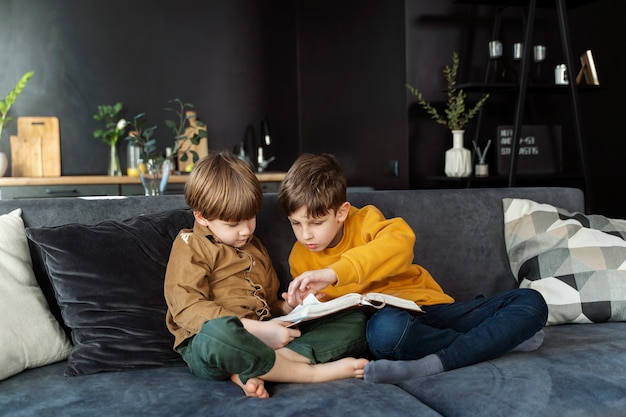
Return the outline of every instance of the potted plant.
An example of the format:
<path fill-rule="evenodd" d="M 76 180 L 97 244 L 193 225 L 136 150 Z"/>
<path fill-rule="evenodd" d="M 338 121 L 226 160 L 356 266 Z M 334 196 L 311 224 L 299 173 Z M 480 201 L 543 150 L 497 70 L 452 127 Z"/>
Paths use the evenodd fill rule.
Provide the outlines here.
<path fill-rule="evenodd" d="M 206 125 L 197 119 L 193 104 L 189 103 L 184 103 L 177 98 L 169 101 L 176 104 L 176 108 L 170 107 L 164 109 L 173 112 L 176 116 L 176 120 L 165 120 L 165 125 L 173 130 L 174 138 L 174 145 L 171 157 L 177 158 L 179 170 L 189 172 L 200 157 L 208 155 L 208 147 L 203 148 L 200 154 L 198 153 L 200 145 L 203 139 L 207 139 Z"/>
<path fill-rule="evenodd" d="M 178 108 L 166 108 L 165 110 L 173 111 L 177 115 L 178 121 L 166 120 L 165 124 L 173 130 L 174 136 L 174 142 L 173 147 L 167 148 L 164 154 L 157 150 L 156 141 L 152 136 L 157 126 L 144 127 L 147 121 L 145 113 L 141 113 L 133 117 L 132 121 L 128 124 L 129 130 L 127 138 L 132 146 L 137 146 L 140 150 L 141 163 L 138 172 L 147 195 L 156 195 L 163 192 L 176 158 L 180 161 L 185 162 L 191 160 L 186 166 L 191 167 L 201 157 L 192 146 L 200 144 L 202 140 L 207 138 L 205 125 L 197 119 L 191 103 L 183 103 L 180 99 L 169 100 L 178 104 Z"/>
<path fill-rule="evenodd" d="M 0 101 L 0 140 L 2 136 L 3 125 L 4 126 L 14 119 L 8 116 L 9 110 L 17 98 L 19 96 L 34 73 L 32 71 L 24 74 L 13 89 L 8 93 L 4 99 Z M 8 159 L 4 153 L 0 152 L 0 177 L 3 176 L 8 166 Z"/>
<path fill-rule="evenodd" d="M 124 131 L 127 124 L 126 120 L 119 117 L 123 107 L 122 102 L 118 102 L 112 105 L 98 105 L 98 112 L 92 117 L 96 120 L 104 123 L 104 128 L 98 129 L 93 133 L 94 137 L 99 138 L 110 147 L 110 158 L 108 170 L 108 175 L 114 176 L 122 174 L 117 151 L 117 144 L 120 134 Z"/>
<path fill-rule="evenodd" d="M 447 99 L 445 111 L 441 112 L 425 100 L 421 92 L 407 83 L 406 87 L 417 99 L 418 103 L 426 110 L 437 123 L 447 126 L 451 130 L 453 137 L 453 147 L 446 152 L 445 174 L 449 176 L 456 177 L 462 177 L 469 176 L 471 172 L 471 152 L 463 147 L 463 141 L 464 127 L 479 111 L 489 97 L 489 94 L 484 94 L 478 102 L 470 109 L 466 108 L 466 93 L 461 89 L 457 89 L 456 84 L 456 79 L 459 66 L 459 61 L 458 54 L 454 51 L 452 59 L 452 66 L 445 65 L 443 72 L 447 85 Z"/>

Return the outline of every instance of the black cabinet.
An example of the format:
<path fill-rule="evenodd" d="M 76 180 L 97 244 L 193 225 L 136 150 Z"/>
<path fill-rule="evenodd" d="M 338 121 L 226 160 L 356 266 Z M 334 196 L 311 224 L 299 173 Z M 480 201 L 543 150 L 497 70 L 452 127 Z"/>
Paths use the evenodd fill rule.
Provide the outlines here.
<path fill-rule="evenodd" d="M 492 32 L 492 40 L 498 39 L 501 28 L 503 10 L 510 7 L 518 7 L 525 22 L 520 61 L 517 70 L 517 82 L 493 82 L 493 62 L 488 63 L 483 81 L 464 84 L 459 84 L 457 88 L 462 88 L 468 92 L 488 92 L 492 94 L 516 94 L 516 101 L 513 122 L 513 138 L 520 138 L 521 129 L 524 119 L 524 110 L 527 99 L 527 93 L 538 94 L 548 94 L 563 93 L 569 95 L 571 110 L 571 120 L 573 124 L 574 140 L 578 156 L 580 175 L 584 184 L 587 203 L 592 199 L 592 193 L 587 161 L 587 155 L 581 113 L 580 92 L 597 87 L 579 85 L 574 80 L 580 66 L 576 64 L 578 57 L 575 58 L 572 52 L 567 8 L 575 7 L 592 2 L 588 0 L 571 1 L 559 0 L 527 0 L 521 1 L 475 0 L 457 0 L 456 3 L 462 3 L 480 5 L 489 5 L 494 7 L 494 20 Z M 569 83 L 565 85 L 553 85 L 554 78 L 551 83 L 537 84 L 530 84 L 529 70 L 531 63 L 535 14 L 538 7 L 544 7 L 553 9 L 558 26 L 563 58 L 569 74 Z M 511 158 L 507 180 L 508 186 L 515 186 L 518 182 L 518 154 L 519 140 L 512 140 Z M 480 129 L 483 109 L 478 117 L 477 136 Z"/>

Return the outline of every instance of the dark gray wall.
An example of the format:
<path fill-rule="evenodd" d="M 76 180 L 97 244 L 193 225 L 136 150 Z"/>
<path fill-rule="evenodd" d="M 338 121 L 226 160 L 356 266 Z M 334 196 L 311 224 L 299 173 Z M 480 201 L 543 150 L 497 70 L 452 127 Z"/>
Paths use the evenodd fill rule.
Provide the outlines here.
<path fill-rule="evenodd" d="M 163 123 L 167 101 L 177 97 L 195 104 L 200 118 L 207 123 L 211 149 L 231 149 L 242 141 L 249 126 L 256 132 L 263 116 L 270 119 L 274 141 L 270 154 L 278 157 L 269 169 L 287 169 L 301 151 L 323 151 L 335 153 L 344 165 L 351 185 L 370 185 L 379 188 L 455 187 L 463 184 L 434 182 L 429 178 L 443 173 L 443 153 L 452 144 L 448 130 L 429 119 L 403 87 L 406 81 L 420 88 L 428 99 L 436 103 L 445 101 L 442 68 L 450 62 L 453 50 L 461 56 L 460 82 L 483 80 L 494 13 L 493 7 L 468 5 L 450 0 L 181 0 L 0 0 L 0 95 L 26 71 L 35 70 L 35 76 L 12 110 L 12 115 L 60 116 L 63 175 L 105 174 L 108 155 L 106 146 L 91 136 L 98 125 L 92 118 L 98 104 L 123 101 L 128 116 L 146 111 L 152 123 L 159 125 L 157 136 L 163 148 L 173 140 Z M 587 49 L 594 50 L 602 88 L 581 95 L 587 154 L 593 183 L 593 211 L 622 218 L 626 212 L 626 191 L 614 186 L 626 180 L 623 158 L 626 148 L 618 127 L 625 111 L 623 74 L 626 70 L 620 47 L 626 40 L 621 28 L 625 7 L 622 0 L 596 0 L 568 12 L 575 56 Z M 575 173 L 579 171 L 568 98 L 563 95 L 530 95 L 524 123 L 560 123 L 563 127 L 565 171 Z M 534 42 L 548 46 L 548 59 L 543 73 L 550 81 L 554 65 L 564 61 L 553 8 L 538 11 Z M 495 125 L 512 123 L 516 96 L 493 96 L 489 103 L 478 138 L 493 138 Z M 508 54 L 513 43 L 521 40 L 522 16 L 517 8 L 506 12 L 502 36 Z M 9 134 L 16 132 L 14 123 L 4 130 L 0 150 L 9 154 Z M 399 161 L 399 179 L 391 178 L 388 165 L 391 160 Z M 467 126 L 467 145 L 476 132 L 474 121 Z M 554 184 L 547 177 L 533 184 Z M 488 158 L 494 168 L 493 149 Z"/>
<path fill-rule="evenodd" d="M 355 0 L 301 0 L 297 2 L 298 30 L 300 137 L 303 151 L 316 152 L 332 152 L 338 157 L 352 185 L 391 189 L 409 187 L 409 162 L 407 135 L 406 103 L 404 94 L 405 54 L 404 0 L 369 1 Z M 397 177 L 393 175 L 390 165 L 397 165 Z"/>
<path fill-rule="evenodd" d="M 14 115 L 59 116 L 61 129 L 62 175 L 106 174 L 108 149 L 91 134 L 100 125 L 91 118 L 99 104 L 124 103 L 126 118 L 145 111 L 149 124 L 159 125 L 155 134 L 162 150 L 173 143 L 172 133 L 162 122 L 173 115 L 164 111 L 170 99 L 177 98 L 195 104 L 199 118 L 207 124 L 210 149 L 231 149 L 243 140 L 248 124 L 253 127 L 257 136 L 261 118 L 266 117 L 270 120 L 274 142 L 271 151 L 277 158 L 270 169 L 286 169 L 297 152 L 296 71 L 296 44 L 294 6 L 291 0 L 88 0 L 0 0 L 0 84 L 3 90 L 12 87 L 24 72 L 32 70 L 36 73 L 10 113 Z M 12 124 L 4 129 L 0 150 L 9 154 L 9 134 L 15 134 L 16 126 Z"/>

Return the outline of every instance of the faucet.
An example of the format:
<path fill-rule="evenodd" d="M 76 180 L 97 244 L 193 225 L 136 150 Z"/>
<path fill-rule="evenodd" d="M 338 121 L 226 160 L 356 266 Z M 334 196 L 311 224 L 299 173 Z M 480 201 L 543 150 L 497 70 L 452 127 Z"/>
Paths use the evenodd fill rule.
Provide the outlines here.
<path fill-rule="evenodd" d="M 257 149 L 257 171 L 260 173 L 264 171 L 267 167 L 275 158 L 274 156 L 270 157 L 269 159 L 265 159 L 263 145 L 268 146 L 271 144 L 270 130 L 269 125 L 267 118 L 264 118 L 261 122 L 261 142 Z"/>

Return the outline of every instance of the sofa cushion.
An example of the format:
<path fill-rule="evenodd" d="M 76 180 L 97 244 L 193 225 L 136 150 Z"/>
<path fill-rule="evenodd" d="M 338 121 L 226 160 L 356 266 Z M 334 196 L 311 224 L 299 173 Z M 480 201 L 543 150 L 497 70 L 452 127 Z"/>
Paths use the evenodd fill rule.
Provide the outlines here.
<path fill-rule="evenodd" d="M 568 323 L 594 323 L 608 321 L 625 321 L 626 314 L 626 220 L 607 219 L 603 216 L 572 213 L 560 208 L 523 199 L 503 199 L 505 230 L 505 241 L 511 269 L 522 287 L 534 288 L 544 296 L 549 308 L 548 325 Z"/>
<path fill-rule="evenodd" d="M 180 229 L 193 226 L 193 216 L 189 210 L 183 209 L 151 215 L 142 215 L 123 221 L 105 221 L 95 225 L 70 224 L 51 228 L 26 228 L 27 237 L 36 245 L 51 281 L 64 322 L 71 330 L 74 346 L 69 356 L 66 374 L 70 376 L 182 363 L 177 353 L 172 350 L 173 338 L 165 326 L 166 305 L 163 294 L 163 280 L 172 242 Z"/>
<path fill-rule="evenodd" d="M 31 258 L 21 215 L 21 209 L 17 209 L 0 217 L 0 379 L 4 379 L 28 368 L 32 368 L 60 361 L 66 358 L 71 349 L 71 345 L 61 327 L 49 310 L 44 296 L 36 281 L 32 268 Z"/>

